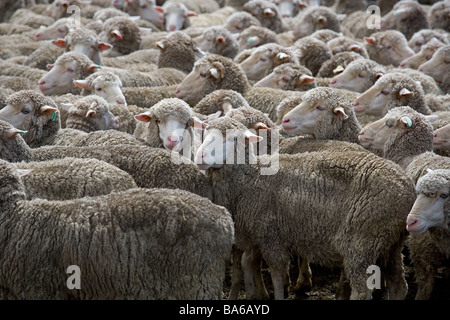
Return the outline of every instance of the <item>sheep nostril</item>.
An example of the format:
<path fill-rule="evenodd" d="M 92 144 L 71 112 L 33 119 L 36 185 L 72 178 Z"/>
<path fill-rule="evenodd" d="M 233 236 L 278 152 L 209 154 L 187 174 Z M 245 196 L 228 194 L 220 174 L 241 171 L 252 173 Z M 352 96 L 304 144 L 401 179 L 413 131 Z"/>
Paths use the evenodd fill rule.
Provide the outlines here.
<path fill-rule="evenodd" d="M 359 102 L 357 101 L 353 103 L 353 106 L 356 106 L 354 107 L 359 106 Z"/>
<path fill-rule="evenodd" d="M 284 124 L 285 123 L 289 123 L 290 121 L 290 120 L 288 117 L 287 119 L 283 119 L 282 123 Z"/>

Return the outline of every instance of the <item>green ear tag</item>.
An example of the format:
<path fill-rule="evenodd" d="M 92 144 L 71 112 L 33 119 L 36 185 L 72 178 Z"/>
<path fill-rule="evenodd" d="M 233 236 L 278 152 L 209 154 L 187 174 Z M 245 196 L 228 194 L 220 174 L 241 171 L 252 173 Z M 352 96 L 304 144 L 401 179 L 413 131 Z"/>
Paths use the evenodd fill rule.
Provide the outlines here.
<path fill-rule="evenodd" d="M 412 120 L 408 117 L 404 116 L 406 117 L 402 117 L 401 120 L 406 126 L 410 128 L 411 126 L 412 128 Z"/>
<path fill-rule="evenodd" d="M 56 120 L 56 112 L 53 112 L 51 116 L 51 120 L 54 121 Z"/>

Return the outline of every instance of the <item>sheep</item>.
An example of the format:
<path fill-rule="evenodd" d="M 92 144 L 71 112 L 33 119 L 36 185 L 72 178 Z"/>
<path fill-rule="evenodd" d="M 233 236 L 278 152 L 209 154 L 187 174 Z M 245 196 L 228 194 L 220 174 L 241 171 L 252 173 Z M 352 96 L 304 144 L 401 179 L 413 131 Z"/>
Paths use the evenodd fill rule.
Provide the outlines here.
<path fill-rule="evenodd" d="M 449 152 L 450 148 L 450 124 L 448 124 L 436 130 L 433 133 L 433 147 L 435 152 L 438 151 L 444 152 L 443 151 Z"/>
<path fill-rule="evenodd" d="M 2 253 L 0 275 L 2 286 L 2 299 L 210 299 L 220 299 L 225 273 L 225 265 L 230 255 L 234 237 L 234 228 L 231 216 L 225 208 L 215 205 L 209 200 L 181 190 L 155 189 L 133 189 L 109 195 L 64 201 L 51 201 L 38 199 L 31 201 L 25 201 L 25 191 L 16 168 L 11 164 L 1 161 L 1 171 Z M 66 285 L 66 267 L 76 264 L 83 274 L 83 285 L 81 290 L 69 290 Z M 17 270 L 16 276 L 11 276 L 10 270 Z"/>
<path fill-rule="evenodd" d="M 395 4 L 391 11 L 381 18 L 381 30 L 397 30 L 403 33 L 407 40 L 410 40 L 414 33 L 423 29 L 429 29 L 430 25 L 428 19 L 426 10 L 418 3 L 414 1 L 404 0 Z"/>
<path fill-rule="evenodd" d="M 331 88 L 325 88 L 323 87 L 310 90 L 302 96 L 302 102 L 284 116 L 282 120 L 282 125 L 285 132 L 290 135 L 297 134 L 306 134 L 314 136 L 317 139 L 325 139 L 338 140 L 359 143 L 358 136 L 362 128 L 356 118 L 351 102 L 344 97 L 338 90 Z"/>
<path fill-rule="evenodd" d="M 204 115 L 211 115 L 220 112 L 220 115 L 225 115 L 234 109 L 242 107 L 249 107 L 248 103 L 241 94 L 232 90 L 220 89 L 212 92 L 208 94 L 197 103 L 192 109 L 193 112 Z"/>
<path fill-rule="evenodd" d="M 408 42 L 408 46 L 415 52 L 417 53 L 421 50 L 422 46 L 426 44 L 433 39 L 435 39 L 445 44 L 449 44 L 448 38 L 447 37 L 444 33 L 437 30 L 429 29 L 422 29 L 414 34 Z"/>
<path fill-rule="evenodd" d="M 152 48 L 150 49 L 142 49 L 135 52 L 129 53 L 131 54 L 115 57 L 102 57 L 102 61 L 104 66 L 133 70 L 146 72 L 151 71 L 156 69 L 159 57 L 159 48 Z"/>
<path fill-rule="evenodd" d="M 52 25 L 56 19 L 43 15 L 35 13 L 28 9 L 19 9 L 11 16 L 9 21 L 18 24 L 26 25 L 31 27 L 35 29 L 39 28 L 41 25 L 48 26 Z"/>
<path fill-rule="evenodd" d="M 405 219 L 414 201 L 414 187 L 399 167 L 370 153 L 311 153 L 291 155 L 275 155 L 280 164 L 276 175 L 263 175 L 260 170 L 267 167 L 271 158 L 265 156 L 255 159 L 251 147 L 245 154 L 245 162 L 236 166 L 237 150 L 246 150 L 244 143 L 246 139 L 250 143 L 261 140 L 239 122 L 228 117 L 221 117 L 210 122 L 206 132 L 205 140 L 197 153 L 196 160 L 200 168 L 204 169 L 213 182 L 214 202 L 229 208 L 234 220 L 236 229 L 235 248 L 241 252 L 248 252 L 253 248 L 258 248 L 270 269 L 276 299 L 283 299 L 284 274 L 291 254 L 296 254 L 313 262 L 328 266 L 342 266 L 351 284 L 351 299 L 366 299 L 371 296 L 366 284 L 366 266 L 383 261 L 390 261 L 390 267 L 381 263 L 381 268 L 385 272 L 391 299 L 403 299 L 406 294 L 406 282 L 404 278 L 401 251 L 406 238 Z M 333 203 L 333 219 L 323 208 L 322 201 L 328 206 Z M 216 150 L 214 156 L 204 148 L 208 143 L 210 150 Z M 360 194 L 355 203 L 354 190 L 358 190 Z M 386 200 L 395 193 L 395 200 Z M 378 249 L 373 249 L 373 243 L 378 243 Z M 249 164 L 253 154 L 254 164 Z M 269 192 L 266 185 L 273 186 Z M 339 184 L 334 183 L 339 175 Z M 320 223 L 316 218 L 320 212 Z M 218 154 L 219 148 L 225 151 Z"/>
<path fill-rule="evenodd" d="M 262 0 L 250 0 L 242 6 L 242 10 L 249 13 L 260 21 L 262 27 L 265 27 L 277 33 L 281 33 L 286 31 L 286 27 L 283 21 L 280 13 L 277 6 L 270 1 Z"/>
<path fill-rule="evenodd" d="M 361 58 L 356 60 L 349 63 L 345 68 L 343 72 L 333 77 L 329 85 L 330 87 L 335 88 L 345 89 L 357 92 L 364 92 L 374 85 L 377 80 L 386 73 L 385 67 L 372 60 L 368 59 Z"/>
<path fill-rule="evenodd" d="M 248 28 L 255 26 L 261 27 L 261 25 L 260 21 L 249 13 L 245 11 L 239 11 L 241 12 L 236 12 L 230 15 L 227 19 L 224 25 L 224 27 L 228 29 L 233 34 L 242 32 Z"/>
<path fill-rule="evenodd" d="M 189 18 L 192 28 L 205 27 L 210 27 L 215 25 L 219 25 L 224 26 L 228 18 L 234 13 L 236 13 L 236 9 L 232 7 L 227 5 L 213 12 L 209 13 L 201 13 L 196 16 L 193 16 Z"/>
<path fill-rule="evenodd" d="M 325 43 L 335 38 L 342 36 L 342 33 L 339 33 L 332 30 L 326 29 L 319 29 L 311 34 L 310 36 Z"/>
<path fill-rule="evenodd" d="M 337 54 L 337 53 L 349 51 L 355 52 L 359 54 L 364 58 L 369 58 L 368 54 L 366 50 L 362 44 L 355 40 L 347 37 L 345 36 L 340 36 L 335 38 L 328 41 L 327 45 L 330 49 L 333 55 Z"/>
<path fill-rule="evenodd" d="M 447 45 L 440 48 L 435 52 L 430 60 L 419 66 L 418 70 L 434 78 L 439 85 L 443 92 L 447 94 L 450 93 L 450 78 L 449 73 L 450 49 L 450 45 Z"/>
<path fill-rule="evenodd" d="M 65 159 L 60 159 L 40 162 L 16 163 L 17 168 L 22 170 L 27 174 L 21 178 L 26 192 L 26 200 L 31 200 L 37 198 L 49 200 L 66 200 L 110 194 L 110 193 L 123 191 L 137 187 L 133 178 L 127 173 L 110 164 L 94 159 L 63 158 Z"/>
<path fill-rule="evenodd" d="M 176 98 L 176 91 L 179 84 L 175 85 L 167 86 L 145 87 L 126 87 L 122 89 L 122 90 L 128 105 L 136 105 L 142 108 L 150 108 L 161 100 L 167 98 Z"/>
<path fill-rule="evenodd" d="M 78 28 L 69 32 L 64 39 L 57 39 L 52 41 L 52 43 L 61 48 L 65 49 L 65 52 L 73 51 L 74 52 L 79 52 L 84 54 L 95 63 L 100 65 L 102 64 L 101 57 L 101 52 L 111 49 L 112 45 L 104 42 L 98 41 L 97 36 L 94 32 L 88 29 L 84 28 Z"/>
<path fill-rule="evenodd" d="M 317 86 L 314 78 L 310 70 L 304 66 L 293 63 L 284 63 L 274 68 L 272 72 L 254 84 L 254 87 L 267 87 L 280 89 L 284 90 L 301 91 L 307 91 Z"/>
<path fill-rule="evenodd" d="M 64 53 L 63 49 L 59 47 L 54 45 L 51 41 L 45 41 L 35 50 L 29 55 L 23 63 L 24 66 L 26 66 L 43 70 L 48 71 L 47 66 L 53 64 L 58 57 Z"/>
<path fill-rule="evenodd" d="M 333 6 L 334 11 L 339 14 L 350 14 L 356 11 L 364 11 L 366 8 L 366 1 L 364 0 L 353 1 L 343 0 L 337 0 Z"/>
<path fill-rule="evenodd" d="M 188 9 L 184 3 L 172 1 L 168 1 L 163 4 L 164 17 L 165 23 L 164 21 L 165 31 L 175 31 L 185 29 L 190 26 L 190 22 L 189 17 L 196 16 L 197 13 Z"/>
<path fill-rule="evenodd" d="M 232 59 L 236 56 L 239 50 L 239 45 L 237 41 L 229 30 L 224 27 L 220 26 L 213 26 L 207 28 L 201 36 L 194 38 L 195 43 L 199 48 L 205 52 L 216 54 L 219 54 Z"/>
<path fill-rule="evenodd" d="M 361 59 L 361 55 L 355 52 L 349 51 L 338 53 L 332 56 L 331 58 L 324 62 L 317 73 L 317 78 L 331 78 L 336 75 L 344 71 L 351 62 Z M 365 59 L 368 61 L 373 61 L 369 59 Z"/>
<path fill-rule="evenodd" d="M 371 59 L 381 64 L 397 66 L 405 59 L 415 54 L 413 50 L 407 45 L 407 41 L 404 35 L 400 32 L 396 30 L 388 30 L 374 33 L 369 37 L 364 38 L 365 42 L 364 44 L 370 58 Z"/>
<path fill-rule="evenodd" d="M 293 51 L 280 45 L 273 43 L 262 45 L 254 49 L 250 55 L 239 64 L 241 66 L 249 80 L 259 80 L 272 72 L 275 67 L 285 63 L 293 63 L 298 65 L 299 61 Z"/>
<path fill-rule="evenodd" d="M 365 37 L 369 37 L 372 33 L 376 32 L 376 29 L 368 28 L 367 23 L 372 14 L 370 11 L 356 11 L 349 14 L 342 20 L 341 26 L 343 30 L 348 30 L 355 39 L 362 39 Z"/>
<path fill-rule="evenodd" d="M 296 40 L 304 37 L 309 36 L 318 30 L 324 29 L 328 29 L 335 32 L 339 33 L 341 32 L 340 21 L 338 15 L 329 8 L 323 6 L 315 7 L 313 6 L 301 12 L 296 19 L 296 22 L 293 28 L 293 34 Z"/>
<path fill-rule="evenodd" d="M 68 114 L 66 122 L 66 128 L 76 129 L 85 132 L 90 132 L 100 130 L 119 129 L 119 121 L 111 112 L 107 101 L 101 97 L 93 95 L 81 99 L 72 104 L 63 104 Z"/>
<path fill-rule="evenodd" d="M 307 36 L 297 40 L 294 44 L 295 51 L 300 63 L 306 67 L 311 71 L 313 76 L 315 77 L 323 63 L 332 57 L 332 54 L 328 46 L 321 41 L 311 37 Z"/>
<path fill-rule="evenodd" d="M 170 33 L 165 37 L 157 42 L 156 46 L 160 51 L 157 63 L 158 68 L 174 68 L 182 71 L 187 74 L 191 71 L 195 62 L 199 57 L 200 54 L 199 49 L 193 39 L 181 31 L 177 31 Z"/>
<path fill-rule="evenodd" d="M 414 205 L 407 219 L 407 227 L 412 235 L 407 242 L 411 261 L 414 266 L 415 277 L 418 288 L 415 297 L 416 300 L 425 300 L 429 299 L 433 291 L 435 276 L 439 267 L 441 267 L 450 253 L 447 244 L 449 240 L 448 221 L 449 210 L 448 201 L 448 196 L 450 184 L 450 169 L 438 169 L 436 170 L 430 170 L 417 181 L 416 190 L 418 196 Z"/>
<path fill-rule="evenodd" d="M 429 17 L 430 27 L 433 29 L 441 29 L 450 32 L 450 23 L 448 17 L 448 15 L 450 11 L 450 6 L 448 2 L 449 1 L 439 1 L 432 5 L 428 13 Z"/>
<path fill-rule="evenodd" d="M 31 90 L 36 89 L 36 84 L 27 78 L 15 76 L 0 76 L 0 87 L 4 88 L 8 88 L 14 91 L 18 91 L 26 89 L 30 89 Z"/>
<path fill-rule="evenodd" d="M 433 129 L 430 121 L 434 120 L 436 116 L 426 116 L 407 106 L 393 108 L 381 119 L 370 124 L 363 128 L 359 136 L 360 144 L 366 148 L 382 151 L 382 156 L 387 159 L 399 164 L 403 168 L 410 179 L 415 183 L 427 168 L 434 169 L 440 168 L 449 169 L 450 161 L 447 157 L 443 157 L 432 153 L 433 147 Z"/>
<path fill-rule="evenodd" d="M 194 106 L 206 95 L 218 89 L 224 89 L 233 90 L 243 95 L 251 107 L 262 111 L 269 114 L 269 117 L 273 120 L 275 119 L 276 107 L 283 99 L 289 96 L 301 95 L 301 92 L 291 91 L 286 91 L 277 89 L 267 88 L 251 87 L 245 74 L 241 67 L 230 59 L 219 55 L 210 54 L 200 59 L 195 63 L 194 68 L 179 85 L 176 89 L 175 96 L 186 101 L 189 105 Z"/>
<path fill-rule="evenodd" d="M 79 7 L 81 12 L 84 12 L 89 7 L 91 3 L 90 1 L 78 0 L 72 0 L 68 1 L 56 0 L 51 4 L 47 7 L 43 14 L 44 14 L 56 20 L 64 17 L 68 15 L 69 12 L 67 12 L 68 7 L 72 5 L 75 5 Z"/>
<path fill-rule="evenodd" d="M 16 24 L 14 23 L 6 23 L 4 22 L 0 24 L 0 35 L 9 35 L 16 34 L 27 33 L 30 31 L 34 31 L 34 29 L 28 26 Z"/>
<path fill-rule="evenodd" d="M 129 0 L 131 1 L 126 1 L 125 5 L 122 9 L 126 12 L 131 16 L 138 16 L 142 19 L 149 22 L 157 28 L 162 29 L 164 22 L 164 12 L 162 7 L 156 5 L 156 0 Z"/>
<path fill-rule="evenodd" d="M 104 22 L 103 27 L 103 32 L 99 36 L 101 40 L 112 45 L 112 49 L 106 55 L 111 57 L 125 55 L 140 49 L 141 43 L 141 33 L 137 24 L 128 17 L 124 17 L 116 16 L 118 17 L 113 17 Z"/>
<path fill-rule="evenodd" d="M 50 40 L 54 40 L 60 38 L 64 38 L 69 32 L 69 30 L 67 18 L 63 18 L 56 20 L 54 23 L 47 27 L 39 28 L 39 31 L 35 33 L 34 39 L 35 41 Z"/>
<path fill-rule="evenodd" d="M 196 117 L 192 113 L 190 106 L 185 102 L 177 98 L 162 99 L 149 110 L 134 117 L 139 121 L 135 129 L 134 136 L 146 141 L 152 147 L 157 147 L 164 148 L 178 152 L 189 158 L 191 157 L 191 149 L 195 144 L 194 130 L 190 127 L 204 128 L 206 125 Z"/>
<path fill-rule="evenodd" d="M 100 70 L 90 75 L 86 78 L 82 80 L 74 80 L 75 85 L 82 88 L 81 95 L 86 95 L 93 94 L 101 97 L 105 99 L 107 103 L 114 104 L 116 103 L 126 105 L 126 100 L 121 90 L 123 85 L 119 77 L 113 73 L 108 71 Z"/>
<path fill-rule="evenodd" d="M 436 39 L 432 39 L 421 47 L 420 51 L 414 55 L 402 61 L 399 66 L 401 68 L 405 68 L 418 69 L 418 67 L 427 61 L 430 60 L 433 55 L 439 48 L 444 46 L 445 44 L 440 41 Z"/>
<path fill-rule="evenodd" d="M 387 67 L 390 73 L 395 72 L 399 72 L 404 74 L 408 76 L 412 79 L 417 82 L 422 86 L 423 90 L 426 95 L 426 101 L 428 96 L 432 95 L 438 98 L 442 97 L 443 93 L 438 84 L 432 77 L 421 72 L 417 70 L 409 68 L 395 68 L 391 69 Z M 439 107 L 438 110 L 442 110 Z M 435 111 L 434 109 L 431 110 Z M 431 104 L 430 107 L 431 109 Z"/>
<path fill-rule="evenodd" d="M 0 49 L 0 58 L 5 60 L 19 56 L 27 56 L 39 47 L 41 45 L 38 43 L 33 42 L 31 43 L 19 44 L 7 45 Z"/>
<path fill-rule="evenodd" d="M 371 87 L 363 93 L 355 100 L 354 109 L 357 115 L 367 114 L 371 114 L 379 116 L 383 116 L 391 109 L 396 107 L 408 105 L 415 110 L 425 115 L 431 114 L 431 110 L 426 103 L 425 99 L 425 95 L 420 84 L 413 80 L 405 74 L 393 72 L 395 73 L 389 73 L 379 78 L 372 87 Z"/>
<path fill-rule="evenodd" d="M 137 140 L 132 135 L 114 130 L 98 131 L 87 133 L 73 129 L 61 129 L 61 122 L 59 110 L 53 100 L 35 91 L 29 90 L 23 90 L 11 95 L 7 101 L 7 106 L 0 111 L 0 119 L 9 122 L 15 127 L 21 130 L 27 131 L 24 137 L 29 146 L 33 148 L 39 147 L 45 145 L 61 145 L 84 146 L 82 145 L 123 144 L 147 145 L 145 142 Z"/>
<path fill-rule="evenodd" d="M 46 71 L 34 68 L 28 66 L 24 66 L 2 60 L 0 60 L 0 75 L 7 76 L 18 76 L 26 78 L 32 81 L 37 83 L 46 73 Z"/>
<path fill-rule="evenodd" d="M 277 34 L 267 28 L 259 26 L 252 26 L 242 31 L 240 35 L 238 40 L 239 48 L 241 51 L 252 48 L 257 47 L 269 43 L 277 43 Z"/>

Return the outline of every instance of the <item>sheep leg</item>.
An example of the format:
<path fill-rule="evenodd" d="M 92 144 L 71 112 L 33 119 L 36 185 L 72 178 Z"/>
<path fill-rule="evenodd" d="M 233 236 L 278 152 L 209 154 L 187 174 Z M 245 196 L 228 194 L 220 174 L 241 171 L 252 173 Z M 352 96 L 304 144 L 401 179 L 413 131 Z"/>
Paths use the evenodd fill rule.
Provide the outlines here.
<path fill-rule="evenodd" d="M 418 288 L 416 293 L 415 300 L 428 300 L 432 293 L 434 286 L 435 276 L 437 269 L 436 265 L 433 264 L 428 261 L 422 261 L 415 260 L 415 275 Z"/>
<path fill-rule="evenodd" d="M 403 247 L 403 242 L 400 242 L 400 244 L 397 244 L 394 249 L 390 256 L 386 266 L 383 272 L 387 287 L 389 299 L 392 300 L 401 300 L 405 299 L 407 292 L 407 283 L 405 277 L 403 262 L 403 257 L 401 252 Z"/>
<path fill-rule="evenodd" d="M 308 259 L 303 258 L 300 256 L 298 256 L 298 262 L 299 272 L 295 287 L 294 286 L 294 291 L 300 293 L 311 291 L 312 283 L 312 274 L 311 269 L 307 260 Z"/>
<path fill-rule="evenodd" d="M 228 299 L 231 300 L 237 300 L 238 298 L 239 292 L 241 288 L 241 281 L 243 276 L 243 272 L 241 264 L 241 261 L 243 253 L 242 251 L 233 246 L 232 253 L 233 262 L 232 265 L 231 286 L 229 295 Z"/>
<path fill-rule="evenodd" d="M 275 300 L 284 300 L 284 280 L 286 271 L 286 268 L 274 268 L 270 267 L 271 277 L 273 285 L 274 294 Z"/>
<path fill-rule="evenodd" d="M 350 299 L 351 290 L 349 281 L 345 273 L 344 269 L 341 269 L 341 272 L 338 287 L 336 291 L 336 299 L 339 300 L 346 300 Z"/>
<path fill-rule="evenodd" d="M 255 299 L 260 300 L 269 298 L 269 295 L 264 284 L 261 271 L 261 265 L 262 259 L 261 252 L 257 248 L 253 248 L 250 252 L 244 252 L 242 259 L 242 268 L 244 271 L 244 279 L 246 294 L 247 299 Z"/>

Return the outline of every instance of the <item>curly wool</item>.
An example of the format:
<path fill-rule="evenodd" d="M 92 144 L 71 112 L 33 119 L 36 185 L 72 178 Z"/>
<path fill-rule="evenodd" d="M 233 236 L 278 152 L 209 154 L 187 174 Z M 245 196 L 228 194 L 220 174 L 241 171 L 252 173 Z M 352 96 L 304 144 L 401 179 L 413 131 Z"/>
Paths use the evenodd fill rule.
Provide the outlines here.
<path fill-rule="evenodd" d="M 103 29 L 106 34 L 107 42 L 113 45 L 113 50 L 121 55 L 125 55 L 135 51 L 139 50 L 141 43 L 141 34 L 138 25 L 128 17 L 123 17 L 117 16 L 111 18 L 104 22 Z M 118 30 L 122 33 L 123 39 L 119 39 L 112 35 L 111 31 Z"/>
<path fill-rule="evenodd" d="M 284 63 L 274 68 L 273 73 L 284 74 L 289 75 L 290 79 L 285 85 L 282 89 L 284 90 L 299 91 L 307 91 L 316 87 L 317 85 L 315 81 L 310 84 L 306 85 L 297 86 L 297 81 L 304 75 L 312 76 L 312 72 L 309 69 L 302 65 L 293 63 Z"/>
<path fill-rule="evenodd" d="M 84 79 L 90 75 L 93 72 L 89 70 L 89 67 L 93 65 L 95 63 L 91 60 L 85 55 L 81 53 L 77 52 L 67 52 L 62 55 L 58 57 L 54 64 L 57 65 L 63 65 L 67 63 L 70 63 L 75 61 L 77 63 L 77 67 L 75 79 Z"/>
<path fill-rule="evenodd" d="M 251 0 L 246 3 L 242 6 L 242 10 L 251 14 L 259 20 L 262 26 L 268 28 L 276 33 L 280 33 L 285 32 L 287 28 L 283 21 L 277 5 L 270 1 L 262 0 Z M 267 9 L 271 9 L 274 14 L 271 16 L 266 16 L 263 11 Z"/>
<path fill-rule="evenodd" d="M 102 82 L 106 84 L 119 85 L 119 87 L 122 87 L 122 82 L 118 76 L 112 72 L 103 70 L 100 70 L 93 73 L 83 80 L 87 81 L 86 82 L 86 85 L 87 89 L 84 88 L 81 92 L 81 95 L 87 95 L 91 94 L 94 89 L 97 82 Z"/>
<path fill-rule="evenodd" d="M 10 123 L 0 120 L 0 151 L 1 159 L 11 162 L 30 161 L 31 157 L 31 153 L 27 144 L 23 138 L 16 135 L 12 137 L 6 137 L 10 131 L 15 129 Z"/>
<path fill-rule="evenodd" d="M 300 51 L 298 58 L 299 62 L 310 70 L 315 77 L 323 63 L 332 57 L 332 53 L 326 44 L 321 41 L 309 36 L 297 40 L 294 44 L 295 49 Z"/>
<path fill-rule="evenodd" d="M 164 48 L 159 55 L 157 63 L 158 68 L 173 68 L 189 73 L 192 69 L 196 60 L 196 54 L 198 51 L 193 40 L 184 32 L 180 31 L 176 31 L 168 34 L 167 36 L 160 40 Z"/>
<path fill-rule="evenodd" d="M 68 116 L 66 122 L 66 128 L 76 129 L 85 132 L 90 132 L 100 130 L 105 130 L 105 128 L 102 128 L 105 122 L 103 118 L 105 115 L 110 114 L 110 110 L 109 105 L 106 100 L 99 96 L 91 95 L 78 100 L 74 103 L 74 107 L 70 108 L 68 112 Z M 85 116 L 90 109 L 96 112 L 96 117 L 92 118 Z M 99 122 L 97 118 L 100 118 L 100 122 Z"/>
<path fill-rule="evenodd" d="M 209 115 L 217 112 L 218 111 L 223 111 L 223 103 L 230 103 L 233 109 L 248 106 L 248 103 L 241 94 L 233 90 L 220 89 L 214 91 L 207 95 L 201 100 L 193 107 L 193 111 L 205 115 Z"/>
<path fill-rule="evenodd" d="M 351 63 L 356 60 L 363 59 L 361 55 L 355 52 L 351 52 L 345 51 L 347 52 L 341 52 L 334 55 L 329 59 L 323 63 L 318 72 L 316 77 L 327 78 L 331 78 L 335 76 L 334 70 L 339 66 L 343 67 L 345 69 Z M 372 60 L 366 59 L 365 60 L 373 62 Z"/>

